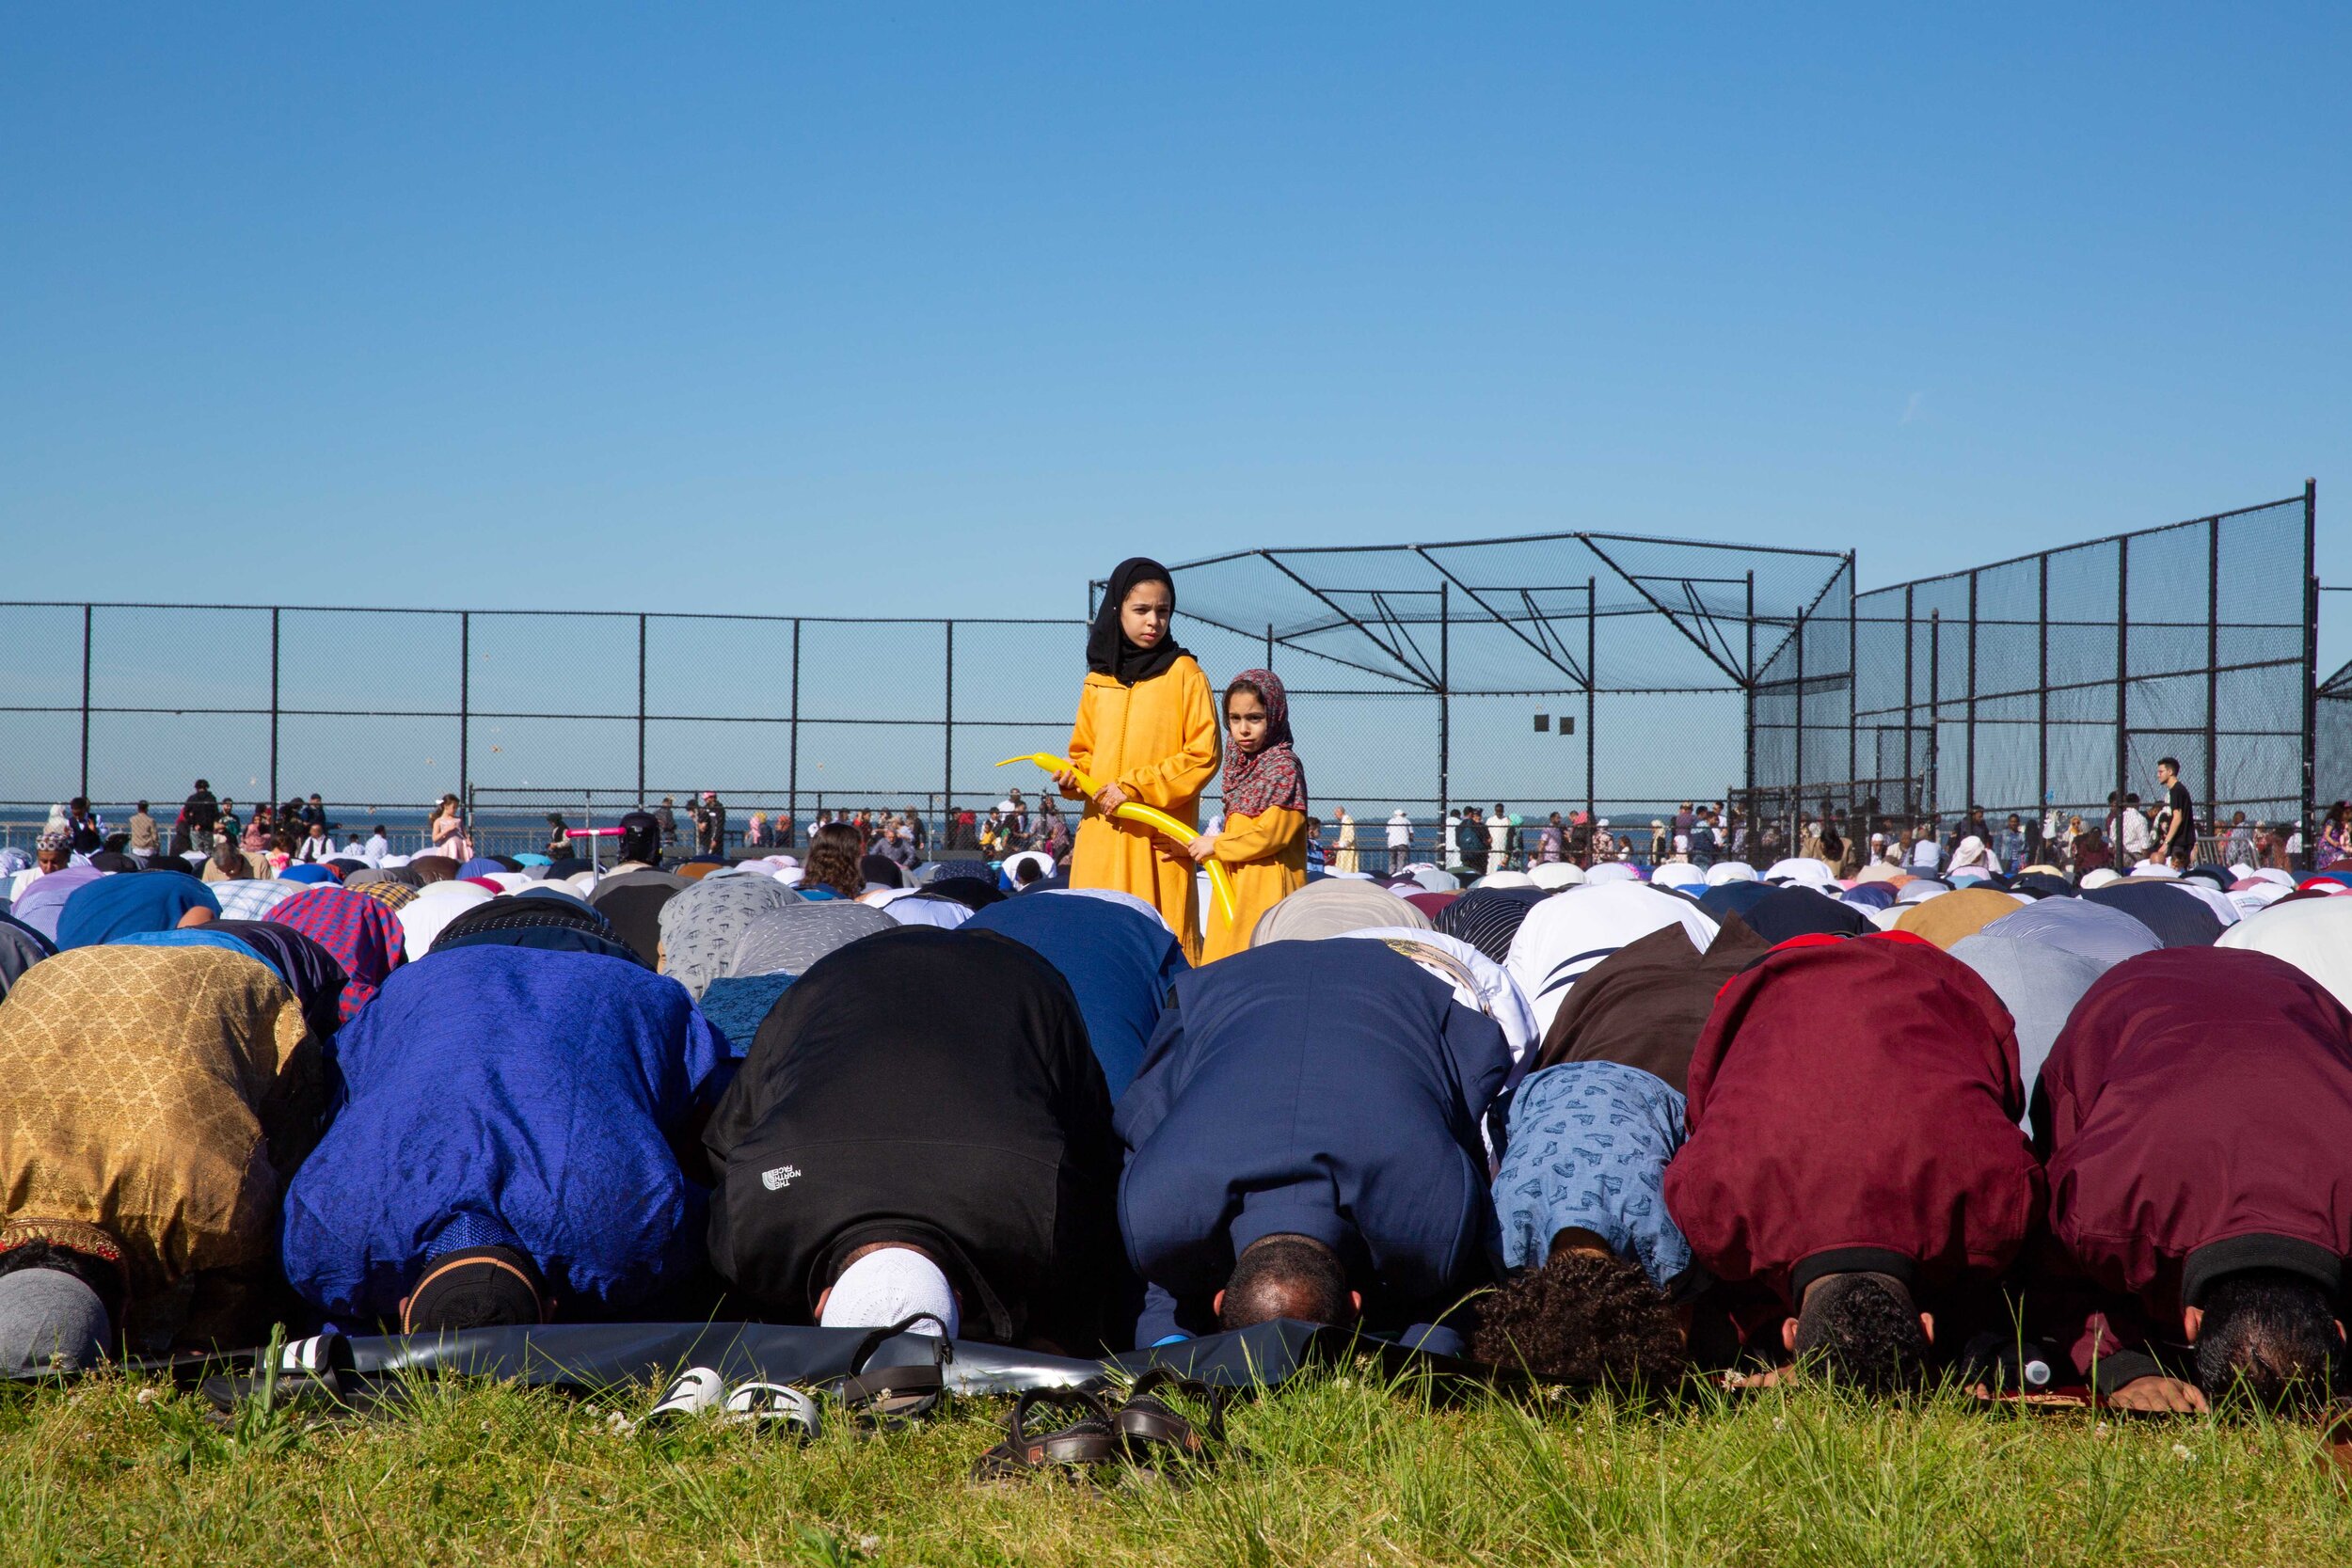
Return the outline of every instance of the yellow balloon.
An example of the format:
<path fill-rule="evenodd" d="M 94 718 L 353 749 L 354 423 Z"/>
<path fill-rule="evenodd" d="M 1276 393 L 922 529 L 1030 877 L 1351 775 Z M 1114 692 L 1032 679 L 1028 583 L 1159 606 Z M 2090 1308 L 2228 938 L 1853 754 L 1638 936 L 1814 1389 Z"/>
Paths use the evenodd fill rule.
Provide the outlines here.
<path fill-rule="evenodd" d="M 1188 846 L 1199 832 L 1158 808 L 1129 800 L 1110 815 L 1147 825 L 1182 846 Z M 1067 758 L 1041 752 L 1009 758 L 993 766 L 1002 767 L 1028 761 L 1054 774 L 1072 773 L 1082 792 L 1090 796 L 1099 792 L 1099 787 L 1089 776 L 1073 768 Z M 1230 924 L 1235 917 L 1236 905 L 1229 870 L 1223 863 L 1213 859 L 1205 863 L 1216 907 Z"/>

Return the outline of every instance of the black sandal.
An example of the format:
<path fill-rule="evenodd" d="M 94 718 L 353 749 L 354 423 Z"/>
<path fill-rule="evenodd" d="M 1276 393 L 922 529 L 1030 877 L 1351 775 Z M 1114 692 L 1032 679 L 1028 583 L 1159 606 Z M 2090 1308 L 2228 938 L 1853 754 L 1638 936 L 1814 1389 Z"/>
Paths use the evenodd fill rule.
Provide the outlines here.
<path fill-rule="evenodd" d="M 1166 1366 L 1154 1366 L 1138 1378 L 1111 1419 L 1132 1461 L 1140 1467 L 1154 1468 L 1166 1458 L 1195 1465 L 1211 1463 L 1225 1445 L 1224 1413 L 1228 1393 Z M 1202 1402 L 1207 1409 L 1206 1421 L 1198 1427 L 1159 1397 L 1161 1390 Z"/>
<path fill-rule="evenodd" d="M 873 1328 L 861 1341 L 850 1360 L 850 1372 L 834 1385 L 833 1391 L 858 1430 L 868 1433 L 900 1430 L 939 1411 L 947 1400 L 948 1390 L 944 1369 L 953 1363 L 953 1343 L 946 1337 L 946 1325 L 933 1314 L 919 1313 L 888 1326 Z M 867 1371 L 866 1364 L 882 1344 L 926 1320 L 940 1326 L 931 1364 L 898 1365 Z"/>
<path fill-rule="evenodd" d="M 1074 1480 L 1090 1479 L 1091 1471 L 1122 1465 L 1127 1450 L 1107 1405 L 1099 1395 L 1083 1387 L 1031 1389 L 1019 1395 L 1007 1419 L 1007 1438 L 985 1452 L 973 1465 L 970 1479 L 976 1482 L 1002 1482 L 1044 1473 L 1059 1473 Z M 1030 1414 L 1042 1406 L 1083 1412 L 1077 1420 L 1045 1434 L 1033 1434 L 1027 1430 Z"/>

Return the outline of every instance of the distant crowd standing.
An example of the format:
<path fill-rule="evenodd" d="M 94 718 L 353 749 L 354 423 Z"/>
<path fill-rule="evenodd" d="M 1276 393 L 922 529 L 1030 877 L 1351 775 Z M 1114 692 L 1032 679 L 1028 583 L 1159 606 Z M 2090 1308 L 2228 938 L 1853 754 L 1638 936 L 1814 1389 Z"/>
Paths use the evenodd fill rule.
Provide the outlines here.
<path fill-rule="evenodd" d="M 2048 823 L 1853 837 L 1825 810 L 1788 846 L 1711 806 L 1660 816 L 1645 846 L 1601 822 L 1460 810 L 1441 866 L 1392 818 L 1375 843 L 1343 811 L 1321 844 L 1282 682 L 1263 668 L 1212 680 L 1169 634 L 1175 587 L 1163 567 L 1134 559 L 1111 574 L 1053 805 L 1008 798 L 928 861 L 915 814 L 826 814 L 796 847 L 730 844 L 718 799 L 628 813 L 600 866 L 552 819 L 547 853 L 479 855 L 452 797 L 413 855 L 371 839 L 262 870 L 201 784 L 181 815 L 187 847 L 132 854 L 73 807 L 29 864 L 0 863 L 0 1367 L 75 1369 L 129 1352 L 257 1344 L 269 1330 L 424 1333 L 561 1322 L 752 1320 L 924 1332 L 1084 1356 L 1296 1319 L 1571 1382 L 1829 1375 L 1863 1390 L 1908 1389 L 1947 1371 L 1993 1392 L 2048 1386 L 2138 1411 L 2194 1410 L 2233 1397 L 2319 1409 L 2343 1383 L 2352 1173 L 2352 868 L 2211 863 L 2169 758 L 2144 849 L 2117 800 L 2118 865 Z"/>

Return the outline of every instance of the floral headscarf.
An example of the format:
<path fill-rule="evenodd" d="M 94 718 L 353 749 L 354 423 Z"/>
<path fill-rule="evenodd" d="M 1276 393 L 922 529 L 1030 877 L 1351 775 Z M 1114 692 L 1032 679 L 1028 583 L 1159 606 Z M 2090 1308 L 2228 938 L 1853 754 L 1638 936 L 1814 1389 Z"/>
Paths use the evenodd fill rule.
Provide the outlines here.
<path fill-rule="evenodd" d="M 1304 813 L 1309 802 L 1302 767 L 1295 753 L 1289 722 L 1286 692 L 1279 679 L 1268 669 L 1253 669 L 1242 672 L 1227 687 L 1247 686 L 1261 693 L 1269 718 L 1266 743 L 1255 755 L 1247 755 L 1229 745 L 1220 788 L 1226 816 L 1255 816 L 1275 806 Z"/>

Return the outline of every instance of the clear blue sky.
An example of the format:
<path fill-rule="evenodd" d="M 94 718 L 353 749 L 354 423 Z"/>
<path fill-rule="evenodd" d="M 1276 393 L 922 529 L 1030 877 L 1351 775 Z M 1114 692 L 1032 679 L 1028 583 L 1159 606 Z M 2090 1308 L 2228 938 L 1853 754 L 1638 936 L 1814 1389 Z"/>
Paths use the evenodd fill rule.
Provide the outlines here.
<path fill-rule="evenodd" d="M 1628 9 L 1347 6 L 1262 8 L 16 8 L 0 61 L 0 517 L 16 593 L 484 605 L 1077 614 L 1085 578 L 1125 553 L 1591 528 L 1860 548 L 1865 586 L 2322 485 L 2323 575 L 2352 583 L 2352 10 L 2341 6 L 2073 8 Z M 698 569 L 640 570 L 656 539 Z"/>

